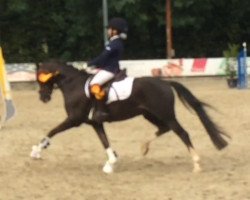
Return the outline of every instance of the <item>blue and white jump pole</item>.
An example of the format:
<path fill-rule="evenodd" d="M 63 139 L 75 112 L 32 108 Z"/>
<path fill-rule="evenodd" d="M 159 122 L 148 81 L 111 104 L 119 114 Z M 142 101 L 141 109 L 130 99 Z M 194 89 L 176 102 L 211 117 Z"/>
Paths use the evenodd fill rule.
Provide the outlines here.
<path fill-rule="evenodd" d="M 242 45 L 243 47 L 243 49 L 239 52 L 238 59 L 238 88 L 240 89 L 244 89 L 248 87 L 248 82 L 247 65 L 247 45 L 245 41 Z"/>

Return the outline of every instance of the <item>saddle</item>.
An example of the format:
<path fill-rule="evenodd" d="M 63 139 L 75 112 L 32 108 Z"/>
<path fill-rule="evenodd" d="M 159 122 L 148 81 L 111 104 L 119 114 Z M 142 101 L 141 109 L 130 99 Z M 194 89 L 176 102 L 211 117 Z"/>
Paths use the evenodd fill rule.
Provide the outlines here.
<path fill-rule="evenodd" d="M 93 93 L 97 93 L 98 94 L 94 95 L 96 99 L 101 100 L 107 101 L 107 95 L 105 94 L 108 94 L 113 82 L 117 82 L 123 80 L 127 77 L 126 70 L 127 69 L 122 69 L 124 70 L 120 70 L 120 72 L 115 75 L 114 78 L 113 78 L 100 87 L 101 86 L 96 86 L 96 88 L 90 88 L 90 85 L 89 87 L 89 91 L 93 90 L 96 91 Z M 95 75 L 93 75 L 90 80 L 90 83 L 91 81 L 94 76 Z M 93 97 L 93 94 L 92 95 Z"/>
<path fill-rule="evenodd" d="M 126 74 L 126 69 L 122 70 L 112 79 L 106 83 L 102 86 L 102 90 L 104 90 L 105 94 L 106 94 L 104 99 L 102 100 L 108 104 L 115 101 L 128 99 L 132 91 L 132 87 L 134 79 L 135 78 L 129 77 Z M 84 87 L 85 95 L 89 98 L 96 98 L 90 92 L 90 83 L 93 77 L 92 75 L 85 83 Z"/>
<path fill-rule="evenodd" d="M 104 93 L 108 94 L 113 82 L 117 82 L 123 80 L 127 77 L 126 69 L 122 69 L 121 71 L 120 69 L 120 72 L 116 74 L 114 78 L 113 78 L 109 81 L 103 85 L 103 90 L 106 92 Z M 106 99 L 107 97 L 107 96 L 106 94 Z"/>

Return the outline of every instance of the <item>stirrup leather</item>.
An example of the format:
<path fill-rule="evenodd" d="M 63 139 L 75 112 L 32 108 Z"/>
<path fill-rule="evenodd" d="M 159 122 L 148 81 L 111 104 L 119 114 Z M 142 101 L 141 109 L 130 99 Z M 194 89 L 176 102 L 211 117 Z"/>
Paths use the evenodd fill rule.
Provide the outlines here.
<path fill-rule="evenodd" d="M 90 89 L 91 94 L 93 94 L 97 100 L 102 100 L 105 96 L 105 92 L 101 87 L 100 85 L 96 84 L 95 84 L 91 86 Z"/>

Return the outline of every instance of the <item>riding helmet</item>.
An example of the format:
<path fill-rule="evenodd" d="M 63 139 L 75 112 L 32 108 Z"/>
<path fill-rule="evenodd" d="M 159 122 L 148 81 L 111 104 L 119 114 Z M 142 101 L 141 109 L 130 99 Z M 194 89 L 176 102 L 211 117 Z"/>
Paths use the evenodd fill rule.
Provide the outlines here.
<path fill-rule="evenodd" d="M 127 33 L 128 31 L 128 25 L 126 20 L 122 18 L 116 17 L 117 18 L 112 18 L 109 22 L 108 24 L 108 28 L 113 28 L 120 32 L 121 33 Z"/>

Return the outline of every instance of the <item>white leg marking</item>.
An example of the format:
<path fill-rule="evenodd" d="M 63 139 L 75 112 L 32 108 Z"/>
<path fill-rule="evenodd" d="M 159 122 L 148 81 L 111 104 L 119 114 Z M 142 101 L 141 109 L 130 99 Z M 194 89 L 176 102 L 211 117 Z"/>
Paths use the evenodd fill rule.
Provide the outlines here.
<path fill-rule="evenodd" d="M 116 155 L 115 155 L 113 150 L 110 147 L 106 149 L 106 152 L 108 156 L 108 159 L 103 167 L 103 172 L 110 174 L 111 173 L 114 171 L 114 166 L 117 161 L 117 159 Z"/>
<path fill-rule="evenodd" d="M 32 145 L 32 150 L 30 154 L 30 157 L 34 159 L 40 159 L 41 157 L 41 153 L 40 155 L 41 151 L 41 147 L 40 149 L 39 145 L 34 145 L 33 147 Z"/>
<path fill-rule="evenodd" d="M 116 162 L 117 162 L 117 158 L 116 155 L 115 155 L 113 150 L 109 147 L 109 148 L 106 149 L 106 150 L 108 157 L 108 161 L 113 164 Z"/>
<path fill-rule="evenodd" d="M 189 148 L 189 151 L 192 157 L 193 162 L 194 166 L 193 172 L 200 172 L 201 171 L 200 162 L 199 164 L 200 160 L 200 157 L 199 156 L 193 148 Z"/>
<path fill-rule="evenodd" d="M 41 153 L 42 149 L 46 148 L 50 143 L 50 139 L 46 137 L 46 138 L 43 139 L 38 145 L 34 145 L 32 148 L 32 150 L 30 154 L 31 157 L 35 159 L 40 159 L 41 157 Z"/>

